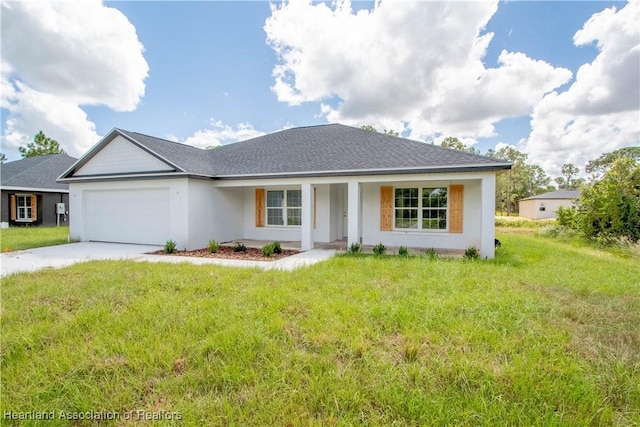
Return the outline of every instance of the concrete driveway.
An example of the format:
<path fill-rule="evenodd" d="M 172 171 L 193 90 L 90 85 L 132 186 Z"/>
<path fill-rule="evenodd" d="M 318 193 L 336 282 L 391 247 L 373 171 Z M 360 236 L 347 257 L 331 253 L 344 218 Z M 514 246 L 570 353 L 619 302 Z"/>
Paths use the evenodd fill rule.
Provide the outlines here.
<path fill-rule="evenodd" d="M 144 259 L 146 253 L 156 251 L 163 248 L 159 246 L 139 245 L 95 242 L 80 242 L 4 253 L 0 254 L 0 275 L 4 276 L 20 272 L 31 272 L 46 268 L 58 268 L 68 266 L 80 262 L 96 260 L 139 259 Z"/>
<path fill-rule="evenodd" d="M 24 250 L 0 254 L 0 277 L 20 272 L 31 272 L 46 268 L 56 268 L 65 267 L 76 263 L 94 260 L 113 260 L 126 259 L 151 262 L 207 264 L 234 267 L 247 267 L 252 268 L 290 270 L 314 264 L 327 259 L 335 254 L 336 250 L 317 249 L 301 253 L 275 261 L 254 261 L 208 258 L 156 255 L 148 254 L 162 249 L 162 246 L 93 242 L 81 242 L 75 243 Z"/>

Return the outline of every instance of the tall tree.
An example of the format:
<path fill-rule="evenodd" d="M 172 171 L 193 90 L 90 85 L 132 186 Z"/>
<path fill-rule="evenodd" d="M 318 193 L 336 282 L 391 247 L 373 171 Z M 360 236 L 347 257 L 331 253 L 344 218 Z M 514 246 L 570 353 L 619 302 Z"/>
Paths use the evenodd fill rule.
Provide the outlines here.
<path fill-rule="evenodd" d="M 531 164 L 533 165 L 526 165 L 524 172 L 524 178 L 527 190 L 527 195 L 524 197 L 528 197 L 546 192 L 553 191 L 554 187 L 551 184 L 551 179 L 539 165 Z"/>
<path fill-rule="evenodd" d="M 60 147 L 58 142 L 55 140 L 46 136 L 41 130 L 34 136 L 34 140 L 25 147 L 19 147 L 18 150 L 23 158 L 32 157 L 48 154 L 65 154 L 64 150 Z"/>
<path fill-rule="evenodd" d="M 586 164 L 585 170 L 587 173 L 592 175 L 592 180 L 597 180 L 610 169 L 614 161 L 619 158 L 628 158 L 640 163 L 640 146 L 636 147 L 626 147 L 607 153 L 602 154 L 598 159 L 590 161 Z"/>
<path fill-rule="evenodd" d="M 3 164 L 7 159 L 6 155 L 4 153 L 0 153 L 0 164 Z"/>
<path fill-rule="evenodd" d="M 526 167 L 526 163 L 527 155 L 510 146 L 502 148 L 496 152 L 491 152 L 495 158 L 506 160 L 512 163 L 512 168 L 508 171 L 498 176 L 496 180 L 496 208 L 506 212 L 509 215 L 516 210 L 518 200 L 525 197 L 518 189 L 517 183 L 520 179 Z"/>
<path fill-rule="evenodd" d="M 575 189 L 579 187 L 586 182 L 583 178 L 578 178 L 578 176 L 580 169 L 570 163 L 568 163 L 563 165 L 561 169 L 563 176 L 561 177 L 557 177 L 555 181 L 560 189 Z"/>

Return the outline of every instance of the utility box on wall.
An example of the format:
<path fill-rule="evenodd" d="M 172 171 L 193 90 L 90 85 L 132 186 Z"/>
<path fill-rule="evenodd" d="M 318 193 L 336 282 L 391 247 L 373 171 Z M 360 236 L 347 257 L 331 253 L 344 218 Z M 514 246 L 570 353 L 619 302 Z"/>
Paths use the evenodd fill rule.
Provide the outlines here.
<path fill-rule="evenodd" d="M 62 215 L 66 214 L 66 208 L 65 203 L 57 203 L 56 206 L 56 212 L 58 215 Z"/>

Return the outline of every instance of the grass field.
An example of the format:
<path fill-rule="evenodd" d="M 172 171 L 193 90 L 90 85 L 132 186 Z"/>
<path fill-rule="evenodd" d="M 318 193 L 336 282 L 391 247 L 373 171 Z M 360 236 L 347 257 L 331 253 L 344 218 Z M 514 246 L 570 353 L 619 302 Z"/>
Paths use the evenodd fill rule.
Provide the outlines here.
<path fill-rule="evenodd" d="M 0 229 L 0 246 L 4 252 L 48 246 L 63 244 L 68 243 L 69 229 L 68 225 L 58 227 L 13 227 L 5 229 Z"/>
<path fill-rule="evenodd" d="M 1 386 L 0 412 L 43 411 L 113 411 L 121 417 L 118 425 L 152 425 L 155 421 L 140 421 L 141 414 L 175 419 L 161 425 L 635 425 L 640 422 L 640 268 L 636 260 L 529 234 L 500 234 L 502 245 L 494 261 L 385 257 L 341 257 L 293 272 L 127 262 L 92 262 L 64 269 L 8 277 L 2 284 Z M 59 420 L 45 425 L 69 425 Z M 134 421 L 123 420 L 130 413 Z"/>

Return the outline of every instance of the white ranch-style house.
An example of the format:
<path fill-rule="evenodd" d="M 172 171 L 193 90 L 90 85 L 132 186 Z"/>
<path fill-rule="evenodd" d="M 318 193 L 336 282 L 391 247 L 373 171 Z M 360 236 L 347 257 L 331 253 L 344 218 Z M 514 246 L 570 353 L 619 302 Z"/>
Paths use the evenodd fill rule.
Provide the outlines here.
<path fill-rule="evenodd" d="M 289 129 L 209 150 L 205 150 L 129 131 L 114 129 L 60 176 L 59 182 L 69 184 L 70 204 L 74 212 L 70 226 L 71 237 L 83 241 L 103 241 L 162 245 L 168 240 L 175 240 L 178 248 L 194 249 L 206 247 L 209 240 L 228 241 L 247 239 L 273 241 L 300 241 L 302 250 L 311 250 L 317 242 L 325 243 L 346 239 L 348 243 L 460 250 L 476 246 L 485 258 L 494 258 L 495 175 L 512 167 L 508 162 L 338 124 Z"/>

